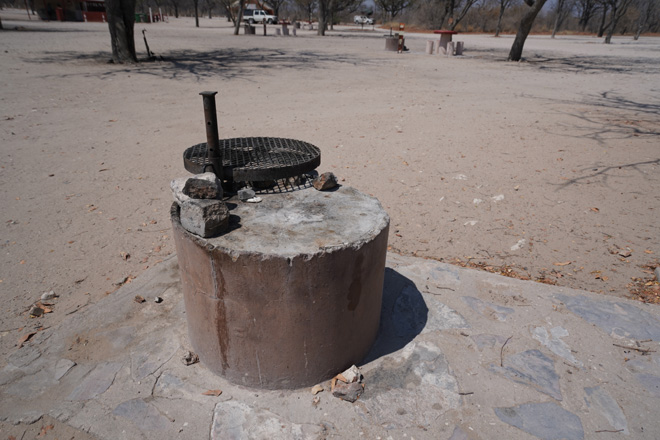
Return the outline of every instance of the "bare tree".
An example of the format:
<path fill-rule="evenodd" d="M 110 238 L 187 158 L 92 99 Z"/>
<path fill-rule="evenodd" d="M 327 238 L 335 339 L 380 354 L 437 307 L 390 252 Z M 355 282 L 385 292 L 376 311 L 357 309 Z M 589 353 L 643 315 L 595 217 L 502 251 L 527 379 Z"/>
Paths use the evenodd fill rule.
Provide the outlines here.
<path fill-rule="evenodd" d="M 199 19 L 198 6 L 199 0 L 193 0 L 194 10 L 195 23 L 196 27 L 199 27 Z"/>
<path fill-rule="evenodd" d="M 106 0 L 105 5 L 112 46 L 112 60 L 116 63 L 136 63 L 137 61 L 134 38 L 135 6 L 135 0 Z"/>
<path fill-rule="evenodd" d="M 376 5 L 385 12 L 389 19 L 391 20 L 395 17 L 405 9 L 410 7 L 414 4 L 415 0 L 374 0 Z"/>
<path fill-rule="evenodd" d="M 612 36 L 619 21 L 626 13 L 628 8 L 632 2 L 632 0 L 607 0 L 609 4 L 611 10 L 610 15 L 610 19 L 609 23 L 604 28 L 607 29 L 607 34 L 604 41 L 605 44 L 610 44 Z"/>
<path fill-rule="evenodd" d="M 344 11 L 353 11 L 358 9 L 362 2 L 362 0 L 318 0 L 318 29 L 317 34 L 320 36 L 324 36 L 328 27 L 332 25 L 332 21 L 334 16 Z"/>
<path fill-rule="evenodd" d="M 445 0 L 445 7 L 446 15 L 448 22 L 450 30 L 454 30 L 458 24 L 465 16 L 469 10 L 473 5 L 480 0 Z M 456 15 L 456 10 L 458 12 Z M 444 22 L 444 17 L 442 21 Z"/>
<path fill-rule="evenodd" d="M 492 5 L 496 3 L 499 4 L 499 0 L 481 0 L 476 4 L 466 16 L 466 22 L 474 21 L 476 24 L 475 29 L 478 28 L 483 33 L 488 32 L 487 27 L 492 18 L 494 9 Z"/>
<path fill-rule="evenodd" d="M 531 9 L 527 11 L 522 18 L 513 44 L 508 57 L 508 61 L 521 61 L 524 44 L 536 17 L 545 4 L 547 0 L 523 0 Z"/>
<path fill-rule="evenodd" d="M 499 37 L 499 36 L 501 32 L 501 25 L 505 10 L 510 6 L 511 6 L 514 0 L 499 0 L 499 12 L 498 19 L 495 32 L 495 37 Z"/>
<path fill-rule="evenodd" d="M 179 17 L 179 13 L 178 0 L 170 0 L 170 2 L 174 9 L 174 13 L 176 19 L 177 18 Z"/>
<path fill-rule="evenodd" d="M 639 15 L 636 22 L 636 29 L 635 33 L 634 40 L 638 40 L 641 34 L 644 30 L 648 28 L 651 22 L 658 11 L 658 0 L 637 0 L 636 5 Z"/>
<path fill-rule="evenodd" d="M 279 13 L 280 9 L 282 6 L 286 1 L 287 0 L 269 0 L 268 2 L 272 7 L 274 12 L 273 16 L 274 15 L 279 17 Z"/>
<path fill-rule="evenodd" d="M 606 30 L 607 26 L 605 26 L 605 19 L 607 19 L 607 12 L 609 11 L 610 7 L 609 3 L 606 1 L 601 1 L 600 6 L 601 15 L 600 16 L 600 26 L 598 26 L 598 38 L 602 37 L 605 33 L 605 28 Z"/>
<path fill-rule="evenodd" d="M 299 11 L 301 11 L 305 16 L 307 20 L 311 22 L 313 18 L 315 11 L 316 13 L 317 4 L 316 0 L 294 0 L 295 5 Z"/>
<path fill-rule="evenodd" d="M 240 28 L 240 24 L 242 16 L 242 8 L 244 7 L 244 0 L 238 3 L 243 3 L 243 6 L 238 5 L 241 10 L 239 16 L 235 13 L 234 4 L 233 0 L 219 0 L 220 6 L 225 12 L 229 21 L 233 22 L 235 29 L 233 34 L 237 35 Z"/>
<path fill-rule="evenodd" d="M 363 0 L 333 0 L 331 4 L 330 17 L 330 29 L 333 29 L 334 20 L 337 15 L 344 13 L 352 13 L 358 10 L 362 5 Z"/>
<path fill-rule="evenodd" d="M 239 0 L 238 3 L 238 10 L 236 16 L 233 21 L 234 25 L 234 35 L 238 35 L 239 33 L 241 23 L 243 19 L 243 15 L 245 7 L 245 0 Z"/>
<path fill-rule="evenodd" d="M 213 0 L 205 0 L 205 3 L 208 10 L 208 18 L 211 19 L 212 19 L 212 9 L 213 9 L 215 5 Z"/>
<path fill-rule="evenodd" d="M 557 0 L 557 4 L 555 14 L 555 19 L 552 33 L 551 38 L 555 38 L 557 32 L 567 17 L 573 9 L 573 3 L 569 3 L 569 0 Z"/>
<path fill-rule="evenodd" d="M 332 8 L 331 4 L 333 0 L 318 0 L 318 27 L 317 34 L 320 36 L 324 36 L 326 31 L 327 26 L 327 22 L 330 17 L 330 11 Z"/>
<path fill-rule="evenodd" d="M 481 0 L 433 0 L 428 4 L 426 6 L 425 11 L 429 16 L 431 26 L 437 29 L 443 29 L 446 19 L 450 30 L 454 30 L 463 19 L 471 8 Z M 440 11 L 439 13 L 435 11 Z"/>
<path fill-rule="evenodd" d="M 590 20 L 597 11 L 599 6 L 597 0 L 578 0 L 576 4 L 577 8 L 579 12 L 579 18 L 578 25 L 581 31 L 585 31 L 588 24 Z"/>

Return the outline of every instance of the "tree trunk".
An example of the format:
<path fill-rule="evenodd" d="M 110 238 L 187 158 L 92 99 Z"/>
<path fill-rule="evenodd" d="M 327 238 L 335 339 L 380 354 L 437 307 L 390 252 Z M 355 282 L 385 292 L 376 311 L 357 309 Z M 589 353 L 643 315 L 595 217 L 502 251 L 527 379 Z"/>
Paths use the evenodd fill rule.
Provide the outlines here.
<path fill-rule="evenodd" d="M 501 2 L 500 6 L 500 10 L 496 27 L 495 35 L 493 36 L 498 37 L 499 37 L 501 30 L 501 22 L 505 11 L 504 2 Z"/>
<path fill-rule="evenodd" d="M 198 6 L 199 0 L 193 0 L 194 8 L 195 23 L 196 27 L 199 27 L 199 21 Z"/>
<path fill-rule="evenodd" d="M 451 26 L 453 24 L 454 18 L 455 0 L 446 0 L 446 8 L 448 12 L 448 24 Z"/>
<path fill-rule="evenodd" d="M 617 25 L 619 21 L 626 13 L 628 8 L 632 1 L 633 0 L 621 0 L 621 2 L 617 1 L 613 1 L 612 4 L 611 19 L 609 24 L 607 27 L 607 35 L 604 42 L 606 44 L 610 44 L 612 36 L 616 29 Z"/>
<path fill-rule="evenodd" d="M 579 28 L 583 32 L 585 31 L 594 11 L 594 3 L 590 0 L 586 0 L 582 2 L 582 9 L 578 23 Z"/>
<path fill-rule="evenodd" d="M 612 23 L 608 28 L 607 34 L 606 34 L 604 42 L 606 44 L 611 44 L 611 39 L 613 35 L 614 31 L 614 26 Z"/>
<path fill-rule="evenodd" d="M 239 32 L 241 24 L 242 23 L 245 4 L 245 0 L 239 0 L 239 9 L 235 20 L 234 27 L 234 35 L 239 35 Z"/>
<path fill-rule="evenodd" d="M 320 10 L 324 8 L 321 6 L 322 0 L 319 4 L 318 26 L 317 33 L 318 36 L 324 36 L 325 34 L 325 18 L 324 13 Z"/>
<path fill-rule="evenodd" d="M 176 0 L 172 0 L 171 3 L 174 8 L 174 12 L 175 18 L 178 18 L 179 16 L 178 5 Z"/>
<path fill-rule="evenodd" d="M 579 25 L 580 30 L 583 32 L 585 32 L 590 17 L 588 15 L 587 17 L 581 16 L 578 23 Z"/>
<path fill-rule="evenodd" d="M 561 19 L 562 11 L 564 4 L 565 0 L 558 0 L 557 2 L 556 15 L 554 23 L 553 31 L 551 37 L 552 38 L 554 39 L 561 23 Z"/>
<path fill-rule="evenodd" d="M 522 54 L 525 41 L 532 27 L 534 20 L 546 2 L 548 0 L 536 0 L 531 6 L 531 8 L 523 17 L 521 21 L 513 44 L 510 51 L 508 58 L 509 61 L 520 61 Z"/>
<path fill-rule="evenodd" d="M 604 3 L 602 14 L 601 21 L 598 32 L 597 37 L 600 38 L 603 36 L 605 29 L 605 22 L 608 10 L 608 5 Z"/>
<path fill-rule="evenodd" d="M 329 11 L 332 9 L 331 0 L 319 0 L 318 5 L 319 12 L 318 19 L 318 28 L 317 35 L 321 36 L 325 36 L 325 33 L 329 16 Z"/>
<path fill-rule="evenodd" d="M 137 58 L 135 49 L 134 36 L 135 6 L 135 0 L 106 0 L 105 5 L 109 29 L 111 38 L 112 54 L 112 60 L 116 63 L 137 63 Z"/>
<path fill-rule="evenodd" d="M 637 41 L 643 31 L 645 23 L 643 22 L 639 22 L 634 36 L 634 40 Z M 0 28 L 1 30 L 1 25 Z"/>
<path fill-rule="evenodd" d="M 647 0 L 644 10 L 640 11 L 640 15 L 637 21 L 636 25 L 636 31 L 634 36 L 634 40 L 637 41 L 648 25 L 650 19 L 653 14 L 653 11 L 656 6 L 655 0 Z"/>
<path fill-rule="evenodd" d="M 463 19 L 472 6 L 476 3 L 476 0 L 467 0 L 464 5 L 463 9 L 462 9 L 457 17 L 453 17 L 450 27 L 450 30 L 454 31 L 457 26 Z"/>
<path fill-rule="evenodd" d="M 208 19 L 211 20 L 212 18 L 212 10 L 214 6 L 213 0 L 206 0 L 206 6 L 208 9 Z"/>

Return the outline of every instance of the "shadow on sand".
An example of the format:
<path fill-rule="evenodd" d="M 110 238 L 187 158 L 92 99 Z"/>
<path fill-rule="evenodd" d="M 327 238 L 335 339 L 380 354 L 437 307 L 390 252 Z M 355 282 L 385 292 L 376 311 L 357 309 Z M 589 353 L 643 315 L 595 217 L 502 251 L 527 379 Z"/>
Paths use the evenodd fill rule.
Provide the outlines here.
<path fill-rule="evenodd" d="M 305 51 L 289 51 L 282 49 L 249 48 L 249 49 L 228 48 L 211 51 L 198 51 L 190 50 L 172 51 L 158 54 L 157 60 L 130 65 L 116 65 L 109 62 L 111 56 L 109 52 L 99 52 L 82 54 L 73 51 L 51 52 L 45 56 L 24 60 L 33 63 L 58 63 L 75 62 L 107 65 L 106 71 L 99 73 L 98 71 L 54 76 L 58 78 L 69 76 L 85 76 L 107 78 L 126 73 L 147 75 L 168 79 L 181 79 L 195 77 L 199 80 L 213 78 L 229 79 L 238 78 L 246 79 L 257 74 L 285 69 L 314 70 L 340 64 L 356 65 L 365 63 L 365 61 L 353 56 L 337 54 L 316 53 Z"/>

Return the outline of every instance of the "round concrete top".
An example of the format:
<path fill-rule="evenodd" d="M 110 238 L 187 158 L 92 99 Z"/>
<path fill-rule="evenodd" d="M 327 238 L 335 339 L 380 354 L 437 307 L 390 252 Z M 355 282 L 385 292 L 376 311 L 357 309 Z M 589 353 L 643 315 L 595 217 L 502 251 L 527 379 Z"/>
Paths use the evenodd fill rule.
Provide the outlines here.
<path fill-rule="evenodd" d="M 359 247 L 375 238 L 389 223 L 389 217 L 376 198 L 371 197 L 349 187 L 341 187 L 334 191 L 318 191 L 312 188 L 280 194 L 260 194 L 262 203 L 246 203 L 233 199 L 227 202 L 230 209 L 230 231 L 219 236 L 202 240 L 215 247 L 224 249 L 230 253 L 252 253 L 285 257 L 322 253 L 349 247 Z M 237 206 L 232 209 L 232 202 Z"/>

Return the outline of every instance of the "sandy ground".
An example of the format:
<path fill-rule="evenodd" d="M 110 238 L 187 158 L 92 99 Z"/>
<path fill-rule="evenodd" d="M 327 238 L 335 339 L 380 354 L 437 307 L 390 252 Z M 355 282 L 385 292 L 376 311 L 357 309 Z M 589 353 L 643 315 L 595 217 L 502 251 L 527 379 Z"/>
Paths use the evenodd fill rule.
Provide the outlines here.
<path fill-rule="evenodd" d="M 305 30 L 296 37 L 232 36 L 227 21 L 202 19 L 198 30 L 192 18 L 170 19 L 169 23 L 136 25 L 136 45 L 142 58 L 146 55 L 140 30 L 146 29 L 150 49 L 165 60 L 133 66 L 109 65 L 110 41 L 106 24 L 27 21 L 24 11 L 1 10 L 4 31 L 0 32 L 0 202 L 2 207 L 0 273 L 0 352 L 5 356 L 29 329 L 49 326 L 114 292 L 126 277 L 135 277 L 175 251 L 169 224 L 170 179 L 185 175 L 181 155 L 186 147 L 205 140 L 201 91 L 217 89 L 220 137 L 272 136 L 302 139 L 322 148 L 321 171 L 333 171 L 343 183 L 378 197 L 391 216 L 391 250 L 451 262 L 457 259 L 507 268 L 525 277 L 625 297 L 632 277 L 652 277 L 644 266 L 657 264 L 660 247 L 660 38 L 615 37 L 611 46 L 591 37 L 530 37 L 525 48 L 526 63 L 505 63 L 512 36 L 460 35 L 466 46 L 465 57 L 451 58 L 424 55 L 427 35 L 408 35 L 408 54 L 384 52 L 383 30 L 361 30 L 346 26 L 322 39 Z M 51 314 L 30 320 L 27 311 L 43 292 L 53 290 L 58 296 Z"/>

